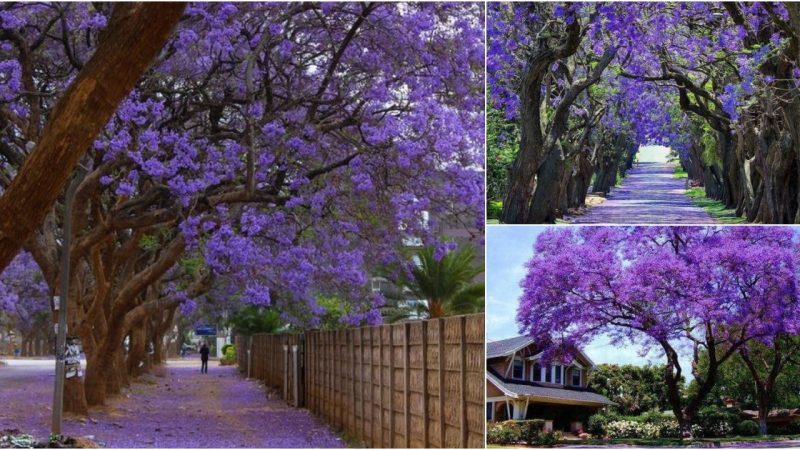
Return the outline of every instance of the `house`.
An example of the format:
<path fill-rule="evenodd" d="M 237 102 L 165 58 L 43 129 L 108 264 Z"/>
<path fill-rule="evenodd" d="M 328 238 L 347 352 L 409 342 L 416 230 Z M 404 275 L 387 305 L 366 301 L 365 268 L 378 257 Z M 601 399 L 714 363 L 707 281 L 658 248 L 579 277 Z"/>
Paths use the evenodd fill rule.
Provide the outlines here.
<path fill-rule="evenodd" d="M 579 350 L 573 361 L 563 364 L 555 362 L 544 364 L 541 360 L 541 352 L 532 338 L 523 336 L 487 343 L 486 376 L 487 390 L 486 409 L 487 421 L 499 421 L 511 419 L 545 419 L 545 429 L 572 432 L 583 430 L 590 416 L 613 402 L 592 390 L 588 385 L 588 373 L 597 368 L 589 357 Z"/>
<path fill-rule="evenodd" d="M 794 409 L 774 409 L 769 412 L 766 419 L 767 425 L 786 426 L 792 423 L 800 422 L 800 408 Z M 742 415 L 752 420 L 758 420 L 758 410 L 743 410 Z"/>

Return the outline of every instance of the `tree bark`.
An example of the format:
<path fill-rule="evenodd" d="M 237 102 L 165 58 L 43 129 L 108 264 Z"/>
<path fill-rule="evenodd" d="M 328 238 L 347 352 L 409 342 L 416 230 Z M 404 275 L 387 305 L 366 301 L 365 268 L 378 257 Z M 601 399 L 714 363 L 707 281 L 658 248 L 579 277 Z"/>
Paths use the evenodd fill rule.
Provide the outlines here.
<path fill-rule="evenodd" d="M 140 76 L 148 67 L 166 42 L 184 11 L 185 3 L 121 3 L 116 5 L 110 21 L 93 56 L 84 66 L 56 105 L 38 143 L 0 200 L 0 270 L 4 269 L 41 224 L 61 192 L 73 169 L 116 110 L 118 105 L 132 90 Z"/>

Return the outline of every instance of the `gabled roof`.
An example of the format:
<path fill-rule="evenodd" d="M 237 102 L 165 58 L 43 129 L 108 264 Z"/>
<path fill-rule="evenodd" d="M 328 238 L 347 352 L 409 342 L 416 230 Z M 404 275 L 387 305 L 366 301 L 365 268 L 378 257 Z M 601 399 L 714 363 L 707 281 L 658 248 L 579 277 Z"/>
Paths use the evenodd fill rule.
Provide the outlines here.
<path fill-rule="evenodd" d="M 603 396 L 587 388 L 556 388 L 546 387 L 530 382 L 523 382 L 519 383 L 506 381 L 497 376 L 491 371 L 487 371 L 487 380 L 497 387 L 507 396 L 513 398 L 535 397 L 541 399 L 545 399 L 549 398 L 559 401 L 573 402 L 583 404 L 606 405 L 615 405 L 615 403 Z"/>
<path fill-rule="evenodd" d="M 517 336 L 517 337 L 494 341 L 487 342 L 486 353 L 487 359 L 496 357 L 509 356 L 515 352 L 534 343 L 534 339 L 527 336 Z M 578 354 L 588 362 L 591 368 L 595 368 L 596 365 L 591 358 L 578 348 Z M 532 356 L 535 357 L 539 354 Z"/>
<path fill-rule="evenodd" d="M 495 341 L 487 342 L 487 358 L 491 358 L 510 355 L 515 352 L 533 343 L 533 339 L 527 336 L 520 336 L 512 338 Z"/>

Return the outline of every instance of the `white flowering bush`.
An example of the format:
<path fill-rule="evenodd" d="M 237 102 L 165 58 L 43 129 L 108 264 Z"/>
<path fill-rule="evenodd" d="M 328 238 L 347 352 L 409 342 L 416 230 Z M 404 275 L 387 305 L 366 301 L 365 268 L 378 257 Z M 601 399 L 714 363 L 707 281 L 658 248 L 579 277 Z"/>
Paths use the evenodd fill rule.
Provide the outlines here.
<path fill-rule="evenodd" d="M 706 437 L 724 437 L 728 435 L 732 434 L 734 427 L 728 422 L 718 422 L 711 424 L 707 425 L 705 429 L 702 431 L 702 435 Z M 694 435 L 694 429 L 693 432 Z"/>
<path fill-rule="evenodd" d="M 674 420 L 669 420 L 663 422 L 660 426 L 659 433 L 659 437 L 666 438 L 677 438 L 681 437 L 680 428 L 678 422 Z M 694 424 L 691 427 L 692 436 L 699 437 L 704 435 L 704 430 L 700 425 Z"/>
<path fill-rule="evenodd" d="M 608 424 L 606 429 L 608 437 L 613 439 L 628 438 L 636 438 L 653 439 L 659 437 L 659 426 L 647 423 L 639 423 L 632 421 L 623 420 L 621 421 L 615 421 Z"/>

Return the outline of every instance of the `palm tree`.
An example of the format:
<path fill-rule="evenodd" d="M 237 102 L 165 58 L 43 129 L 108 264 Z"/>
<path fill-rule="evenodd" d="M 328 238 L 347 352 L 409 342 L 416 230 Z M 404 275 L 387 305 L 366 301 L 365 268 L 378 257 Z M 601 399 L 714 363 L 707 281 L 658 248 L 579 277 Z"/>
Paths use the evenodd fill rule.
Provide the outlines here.
<path fill-rule="evenodd" d="M 407 318 L 412 315 L 430 318 L 436 318 L 452 315 L 480 312 L 484 311 L 484 283 L 475 281 L 476 277 L 484 271 L 483 264 L 475 265 L 475 248 L 468 244 L 450 252 L 437 261 L 434 247 L 430 246 L 422 247 L 416 251 L 416 265 L 411 271 L 411 276 L 400 281 L 398 290 L 388 293 L 387 298 L 395 301 L 384 316 L 388 322 Z M 425 300 L 427 304 L 419 302 L 409 306 L 405 305 L 399 306 L 397 300 L 406 300 L 410 298 Z"/>

